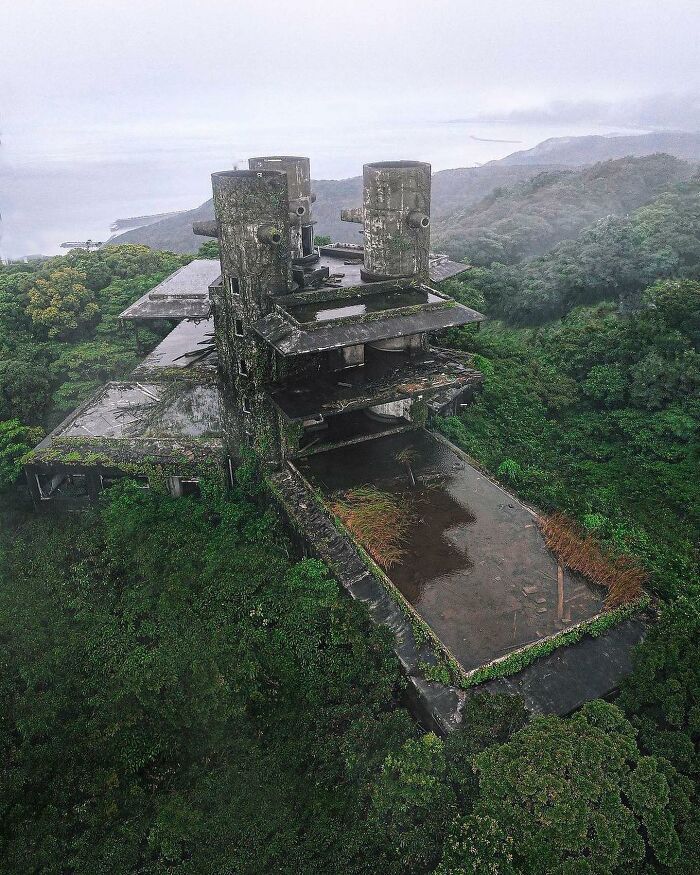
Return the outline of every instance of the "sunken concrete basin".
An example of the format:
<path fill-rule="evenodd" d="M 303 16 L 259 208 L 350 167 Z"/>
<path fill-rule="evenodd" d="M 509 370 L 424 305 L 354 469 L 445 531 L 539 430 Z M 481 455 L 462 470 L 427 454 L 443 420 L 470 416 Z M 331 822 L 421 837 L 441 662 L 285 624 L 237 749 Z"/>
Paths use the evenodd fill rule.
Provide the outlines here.
<path fill-rule="evenodd" d="M 467 672 L 523 646 L 562 631 L 601 612 L 605 594 L 571 572 L 558 573 L 558 564 L 545 546 L 531 511 L 469 464 L 447 444 L 422 429 L 321 453 L 295 463 L 328 502 L 338 493 L 366 483 L 410 501 L 413 518 L 402 561 L 386 571 L 390 579 Z M 409 448 L 416 459 L 410 464 L 417 484 L 413 486 L 405 466 L 395 457 Z"/>

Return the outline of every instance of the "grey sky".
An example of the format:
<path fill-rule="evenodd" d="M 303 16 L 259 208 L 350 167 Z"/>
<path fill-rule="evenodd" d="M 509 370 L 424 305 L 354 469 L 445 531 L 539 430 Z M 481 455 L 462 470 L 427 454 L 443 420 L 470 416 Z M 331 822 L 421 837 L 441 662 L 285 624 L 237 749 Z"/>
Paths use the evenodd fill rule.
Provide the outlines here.
<path fill-rule="evenodd" d="M 370 122 L 388 111 L 397 119 L 490 116 L 533 109 L 536 113 L 562 107 L 627 106 L 640 99 L 665 104 L 700 92 L 697 36 L 700 20 L 699 0 L 521 0 L 321 0 L 207 0 L 203 3 L 157 0 L 0 0 L 0 126 L 42 129 L 46 125 L 134 126 L 160 124 L 171 130 L 203 126 L 219 115 L 267 125 L 276 112 L 285 122 L 316 106 L 330 121 L 349 111 Z"/>

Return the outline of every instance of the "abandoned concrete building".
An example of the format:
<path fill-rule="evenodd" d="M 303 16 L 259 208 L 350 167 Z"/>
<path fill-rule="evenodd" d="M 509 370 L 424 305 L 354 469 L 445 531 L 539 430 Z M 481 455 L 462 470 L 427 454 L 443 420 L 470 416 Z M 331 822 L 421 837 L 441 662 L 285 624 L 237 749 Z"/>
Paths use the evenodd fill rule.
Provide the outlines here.
<path fill-rule="evenodd" d="M 310 167 L 306 157 L 251 157 L 248 169 L 212 174 L 216 221 L 195 225 L 195 233 L 218 238 L 221 260 L 199 259 L 180 269 L 120 314 L 125 326 L 169 320 L 178 324 L 125 381 L 109 383 L 77 409 L 38 446 L 26 467 L 27 480 L 37 508 L 80 508 L 120 477 L 130 477 L 144 488 L 164 488 L 175 496 L 199 494 L 205 470 L 230 481 L 245 448 L 264 461 L 269 483 L 290 524 L 312 554 L 325 559 L 349 595 L 364 602 L 375 620 L 392 628 L 412 699 L 424 722 L 444 733 L 458 724 L 467 688 L 505 689 L 521 693 L 534 712 L 567 713 L 587 699 L 609 693 L 629 667 L 629 651 L 642 635 L 642 623 L 629 616 L 597 637 L 583 636 L 576 645 L 557 649 L 507 678 L 483 669 L 597 619 L 603 609 L 603 597 L 583 580 L 558 568 L 534 524 L 534 513 L 483 474 L 456 448 L 427 428 L 431 415 L 454 413 L 467 404 L 483 380 L 468 356 L 438 347 L 434 339 L 439 332 L 485 319 L 439 290 L 435 284 L 468 269 L 430 251 L 430 165 L 414 161 L 380 162 L 363 166 L 363 205 L 343 211 L 343 219 L 363 224 L 363 245 L 315 246 Z M 408 461 L 415 510 L 406 558 L 385 574 L 332 514 L 333 496 L 368 482 L 404 500 Z"/>

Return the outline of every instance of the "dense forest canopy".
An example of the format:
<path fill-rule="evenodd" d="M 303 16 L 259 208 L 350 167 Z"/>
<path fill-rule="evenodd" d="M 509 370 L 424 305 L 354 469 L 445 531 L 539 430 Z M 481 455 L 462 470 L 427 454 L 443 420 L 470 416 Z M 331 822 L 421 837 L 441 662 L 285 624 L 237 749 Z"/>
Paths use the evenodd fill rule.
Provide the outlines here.
<path fill-rule="evenodd" d="M 655 155 L 644 158 L 625 158 L 600 163 L 585 169 L 562 169 L 543 171 L 514 186 L 499 186 L 478 203 L 435 220 L 432 231 L 433 246 L 455 258 L 481 267 L 495 261 L 509 265 L 545 253 L 562 240 L 570 239 L 595 221 L 607 216 L 622 216 L 651 201 L 674 183 L 686 180 L 693 174 L 693 166 L 666 155 Z"/>
<path fill-rule="evenodd" d="M 505 266 L 496 259 L 485 268 L 476 268 L 470 272 L 470 283 L 490 315 L 503 317 L 515 324 L 534 324 L 561 317 L 578 305 L 612 299 L 631 309 L 638 305 L 642 291 L 660 278 L 700 279 L 700 175 L 696 174 L 690 181 L 673 186 L 650 203 L 625 216 L 606 216 L 584 230 L 576 239 L 560 243 L 545 255 L 523 264 Z"/>
<path fill-rule="evenodd" d="M 467 703 L 464 728 L 444 741 L 420 731 L 401 705 L 402 679 L 387 631 L 372 626 L 363 607 L 345 599 L 319 562 L 296 562 L 273 513 L 249 487 L 205 502 L 154 495 L 129 485 L 114 488 L 98 510 L 79 518 L 26 523 L 4 549 L 0 609 L 4 662 L 0 683 L 2 761 L 2 872 L 120 872 L 456 873 L 465 872 L 694 872 L 700 826 L 693 779 L 697 772 L 698 620 L 687 612 L 666 612 L 662 631 L 644 644 L 623 702 L 626 712 L 604 702 L 593 702 L 572 718 L 528 718 L 518 699 L 478 695 Z M 661 682 L 684 685 L 684 703 L 662 702 L 661 720 L 657 716 Z"/>

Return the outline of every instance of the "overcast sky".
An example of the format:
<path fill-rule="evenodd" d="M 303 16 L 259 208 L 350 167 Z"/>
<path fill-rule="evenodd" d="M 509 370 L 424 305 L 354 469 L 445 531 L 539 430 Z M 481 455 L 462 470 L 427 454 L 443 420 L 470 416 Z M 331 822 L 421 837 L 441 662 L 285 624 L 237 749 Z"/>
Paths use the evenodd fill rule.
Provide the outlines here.
<path fill-rule="evenodd" d="M 331 123 L 349 112 L 368 124 L 387 113 L 396 119 L 498 117 L 518 112 L 520 120 L 555 115 L 577 118 L 600 115 L 619 123 L 700 128 L 697 100 L 700 86 L 697 40 L 700 27 L 699 0 L 406 0 L 204 0 L 0 0 L 0 128 L 43 131 L 58 126 L 126 129 L 157 125 L 164 131 L 196 130 L 222 118 L 254 124 L 302 124 L 310 111 Z"/>

